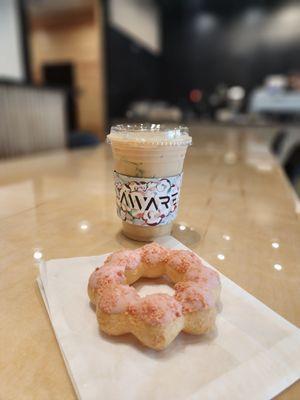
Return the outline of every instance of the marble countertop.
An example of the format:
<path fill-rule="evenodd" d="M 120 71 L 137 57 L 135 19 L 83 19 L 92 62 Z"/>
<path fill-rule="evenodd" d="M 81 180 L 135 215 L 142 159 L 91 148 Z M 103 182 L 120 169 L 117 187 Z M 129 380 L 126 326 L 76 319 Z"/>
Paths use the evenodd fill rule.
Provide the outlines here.
<path fill-rule="evenodd" d="M 104 144 L 94 149 L 48 153 L 7 161 L 0 162 L 0 296 L 0 341 L 1 345 L 0 366 L 0 397 L 4 399 L 74 399 L 75 395 L 40 295 L 35 280 L 38 274 L 37 263 L 44 259 L 93 255 L 116 250 L 122 247 L 136 248 L 139 244 L 126 239 L 120 232 L 121 225 L 115 211 L 115 201 L 112 177 L 113 162 L 109 145 Z M 192 130 L 193 145 L 188 151 L 184 171 L 184 178 L 178 216 L 173 235 L 219 269 L 224 274 L 255 296 L 292 323 L 300 327 L 300 244 L 299 203 L 281 168 L 270 154 L 262 138 L 253 130 L 208 127 L 201 128 L 194 126 Z M 300 397 L 300 384 L 297 383 L 280 395 L 281 399 L 294 399 Z"/>

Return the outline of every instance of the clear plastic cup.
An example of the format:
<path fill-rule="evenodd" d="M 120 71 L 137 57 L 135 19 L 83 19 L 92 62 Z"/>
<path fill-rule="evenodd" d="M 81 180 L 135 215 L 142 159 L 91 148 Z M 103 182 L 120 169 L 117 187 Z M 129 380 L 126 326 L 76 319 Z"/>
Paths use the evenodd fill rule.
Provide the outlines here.
<path fill-rule="evenodd" d="M 122 220 L 124 234 L 129 238 L 140 241 L 149 241 L 161 236 L 170 234 L 173 221 L 177 214 L 182 177 L 183 165 L 186 151 L 192 140 L 186 127 L 169 127 L 153 124 L 138 124 L 136 125 L 121 125 L 113 126 L 107 138 L 112 147 L 114 162 L 114 172 L 117 208 L 118 215 Z"/>

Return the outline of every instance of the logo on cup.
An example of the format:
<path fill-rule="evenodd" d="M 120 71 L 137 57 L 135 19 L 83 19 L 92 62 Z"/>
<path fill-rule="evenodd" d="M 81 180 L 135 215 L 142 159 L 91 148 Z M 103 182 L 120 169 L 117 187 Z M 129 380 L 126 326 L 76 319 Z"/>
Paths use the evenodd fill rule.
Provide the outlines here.
<path fill-rule="evenodd" d="M 116 172 L 114 173 L 115 181 L 116 198 L 117 206 L 117 213 L 122 220 L 136 225 L 145 226 L 155 226 L 170 223 L 176 216 L 177 212 L 182 178 L 182 174 L 165 178 L 140 178 L 125 176 Z"/>

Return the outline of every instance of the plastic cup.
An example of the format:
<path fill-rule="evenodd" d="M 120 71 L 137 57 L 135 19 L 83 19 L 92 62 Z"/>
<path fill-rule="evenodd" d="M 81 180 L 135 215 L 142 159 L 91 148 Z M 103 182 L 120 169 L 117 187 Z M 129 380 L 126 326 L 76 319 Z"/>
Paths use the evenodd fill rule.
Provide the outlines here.
<path fill-rule="evenodd" d="M 114 160 L 114 173 L 116 196 L 117 212 L 122 221 L 124 234 L 129 238 L 140 241 L 150 241 L 160 236 L 170 234 L 173 221 L 177 214 L 182 178 L 183 165 L 187 148 L 191 144 L 192 140 L 186 127 L 166 127 L 154 124 L 139 124 L 137 125 L 121 125 L 113 126 L 107 138 L 108 142 L 111 143 Z"/>

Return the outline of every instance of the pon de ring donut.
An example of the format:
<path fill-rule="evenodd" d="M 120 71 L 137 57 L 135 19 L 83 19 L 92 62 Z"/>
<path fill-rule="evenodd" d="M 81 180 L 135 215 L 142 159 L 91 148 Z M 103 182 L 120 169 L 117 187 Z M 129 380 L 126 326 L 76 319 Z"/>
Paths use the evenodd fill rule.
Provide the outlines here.
<path fill-rule="evenodd" d="M 219 275 L 216 271 L 204 265 L 200 258 L 190 250 L 173 250 L 167 249 L 155 243 L 151 243 L 135 250 L 122 250 L 109 255 L 103 265 L 95 270 L 90 276 L 88 284 L 88 293 L 90 300 L 96 307 L 96 313 L 100 329 L 110 335 L 121 335 L 127 333 L 132 333 L 145 345 L 156 350 L 161 350 L 167 347 L 181 331 L 197 335 L 207 333 L 214 328 L 217 311 L 217 303 L 219 299 L 221 287 Z M 153 294 L 141 297 L 133 286 L 129 286 L 141 277 L 156 278 L 165 274 L 174 285 L 174 295 L 162 294 Z"/>

